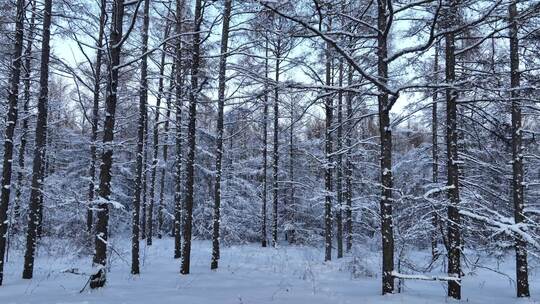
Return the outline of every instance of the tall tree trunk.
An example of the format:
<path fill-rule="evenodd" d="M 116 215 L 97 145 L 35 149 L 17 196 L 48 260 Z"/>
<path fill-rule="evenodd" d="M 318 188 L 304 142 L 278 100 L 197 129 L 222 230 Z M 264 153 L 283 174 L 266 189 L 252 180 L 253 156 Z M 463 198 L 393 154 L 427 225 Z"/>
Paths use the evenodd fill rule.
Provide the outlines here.
<path fill-rule="evenodd" d="M 393 230 L 392 197 L 393 180 L 392 173 L 392 138 L 389 113 L 390 115 L 389 94 L 383 90 L 380 90 L 378 98 L 379 115 L 380 141 L 381 157 L 380 155 L 381 169 L 381 177 L 382 189 L 380 205 L 382 249 L 383 253 L 382 270 L 382 294 L 392 293 L 394 290 L 394 278 L 392 274 L 394 267 L 394 241 Z M 388 54 L 387 47 L 388 34 L 387 27 L 387 19 L 389 0 L 378 0 L 378 81 L 386 85 L 388 81 L 388 64 L 386 60 Z"/>
<path fill-rule="evenodd" d="M 295 103 L 293 100 L 290 105 L 290 116 L 289 139 L 289 183 L 290 187 L 289 189 L 290 193 L 288 206 L 287 211 L 288 223 L 289 227 L 287 232 L 288 234 L 287 238 L 290 244 L 295 242 L 295 228 L 294 230 L 295 222 L 295 186 L 294 167 L 295 161 L 294 156 L 294 152 L 295 112 Z"/>
<path fill-rule="evenodd" d="M 144 117 L 143 122 L 144 129 L 143 130 L 143 149 L 142 153 L 143 157 L 142 166 L 142 178 L 140 186 L 141 190 L 141 204 L 140 229 L 140 236 L 142 240 L 146 239 L 147 233 L 147 192 L 146 194 L 147 186 L 147 162 L 148 152 L 147 148 L 148 136 L 148 118 L 146 105 L 143 112 Z"/>
<path fill-rule="evenodd" d="M 220 219 L 221 197 L 221 186 L 222 164 L 223 150 L 224 116 L 225 95 L 226 83 L 227 54 L 228 50 L 229 31 L 229 27 L 232 3 L 232 0 L 225 0 L 223 16 L 223 24 L 221 42 L 221 53 L 219 66 L 218 103 L 218 109 L 216 148 L 216 161 L 215 170 L 216 174 L 215 181 L 214 206 L 213 221 L 212 252 L 211 269 L 217 269 L 220 252 Z"/>
<path fill-rule="evenodd" d="M 445 49 L 446 83 L 447 87 L 446 92 L 447 113 L 446 120 L 447 130 L 446 134 L 447 154 L 447 186 L 449 187 L 448 194 L 450 201 L 448 208 L 448 229 L 447 234 L 449 251 L 448 254 L 448 275 L 457 278 L 461 277 L 460 255 L 461 251 L 460 216 L 458 206 L 460 200 L 459 195 L 458 141 L 457 126 L 457 103 L 458 93 L 455 87 L 455 68 L 456 64 L 455 53 L 455 34 L 451 31 L 445 34 Z M 453 280 L 448 281 L 448 296 L 457 299 L 461 299 L 461 287 L 460 282 Z M 457 18 L 457 10 L 453 0 L 449 2 L 448 21 Z"/>
<path fill-rule="evenodd" d="M 337 206 L 336 218 L 337 222 L 337 258 L 343 258 L 343 220 L 342 216 L 343 204 L 343 161 L 342 150 L 343 146 L 342 142 L 343 132 L 343 125 L 342 108 L 343 94 L 341 90 L 338 93 L 337 122 L 337 136 L 336 140 L 338 153 L 337 158 L 336 178 Z M 343 60 L 340 58 L 338 81 L 340 89 L 343 85 Z"/>
<path fill-rule="evenodd" d="M 273 124 L 274 128 L 273 133 L 273 184 L 272 188 L 273 192 L 272 219 L 272 246 L 277 248 L 278 232 L 278 206 L 279 184 L 279 87 L 278 89 L 280 70 L 280 49 L 281 47 L 279 37 L 277 43 L 275 53 L 276 57 L 275 68 L 275 77 L 274 100 L 274 113 Z"/>
<path fill-rule="evenodd" d="M 24 67 L 25 72 L 23 80 L 24 86 L 24 96 L 22 116 L 21 133 L 20 144 L 18 148 L 18 163 L 19 169 L 17 173 L 16 194 L 15 193 L 14 208 L 13 223 L 19 223 L 22 191 L 22 185 L 24 180 L 25 162 L 25 157 L 29 124 L 29 107 L 31 96 L 31 86 L 32 52 L 34 39 L 35 29 L 36 5 L 36 1 L 31 1 L 32 10 L 27 38 L 27 44 L 24 55 L 25 58 Z"/>
<path fill-rule="evenodd" d="M 268 114 L 269 110 L 268 107 L 269 103 L 268 94 L 268 54 L 269 49 L 268 46 L 268 37 L 265 36 L 265 71 L 264 96 L 263 103 L 264 101 L 263 110 L 263 156 L 262 173 L 263 177 L 262 184 L 263 182 L 262 197 L 262 205 L 261 214 L 262 218 L 261 237 L 261 247 L 267 247 L 267 192 L 268 184 L 267 171 L 268 137 Z"/>
<path fill-rule="evenodd" d="M 333 117 L 333 97 L 329 94 L 325 99 L 325 156 L 326 160 L 325 169 L 325 202 L 324 209 L 325 231 L 325 261 L 330 261 L 332 257 L 332 199 L 333 194 L 332 171 L 332 139 L 331 132 Z M 331 85 L 332 79 L 331 71 L 333 58 L 330 50 L 331 46 L 327 44 L 325 52 L 326 59 L 325 72 L 326 73 L 325 77 L 326 85 L 330 87 Z"/>
<path fill-rule="evenodd" d="M 432 181 L 434 185 L 438 184 L 438 112 L 437 108 L 438 98 L 438 88 L 433 89 L 432 120 Z M 438 217 L 435 211 L 432 219 L 433 231 L 431 235 L 431 239 L 432 259 L 435 260 L 439 254 L 438 250 L 437 233 L 437 229 L 439 221 Z M 435 47 L 434 70 L 435 84 L 439 83 L 438 79 L 439 67 L 439 47 L 437 43 Z"/>
<path fill-rule="evenodd" d="M 99 199 L 95 232 L 95 253 L 93 259 L 93 264 L 98 268 L 96 273 L 92 274 L 90 278 L 90 288 L 96 288 L 103 287 L 106 282 L 106 271 L 105 267 L 107 259 L 107 242 L 108 236 L 109 202 L 111 191 L 111 173 L 113 158 L 113 151 L 112 142 L 114 138 L 115 118 L 116 107 L 119 69 L 123 30 L 124 0 L 116 0 L 113 2 L 112 13 L 111 30 L 109 40 L 110 61 L 108 67 L 106 104 L 103 137 L 103 145 L 104 149 L 101 161 L 100 170 Z"/>
<path fill-rule="evenodd" d="M 106 0 L 101 0 L 101 4 L 99 31 L 96 48 L 96 59 L 94 71 L 94 84 L 92 116 L 91 145 L 90 147 L 91 159 L 89 171 L 90 180 L 89 187 L 89 203 L 87 213 L 87 218 L 86 222 L 87 226 L 87 230 L 90 234 L 93 224 L 93 203 L 95 195 L 95 176 L 97 156 L 96 142 L 98 134 L 99 114 L 99 109 L 101 74 L 101 69 L 103 52 L 102 51 L 105 26 L 107 14 L 106 9 Z"/>
<path fill-rule="evenodd" d="M 7 218 L 11 190 L 12 166 L 14 132 L 16 127 L 18 114 L 18 102 L 19 84 L 21 72 L 23 44 L 24 18 L 24 0 L 17 0 L 14 53 L 12 59 L 9 86 L 10 88 L 8 98 L 8 109 L 4 141 L 4 152 L 2 172 L 2 186 L 0 198 L 0 285 L 2 285 L 4 264 L 4 258 L 6 250 L 7 232 L 8 225 Z"/>
<path fill-rule="evenodd" d="M 135 184 L 132 212 L 132 255 L 131 274 L 140 274 L 139 259 L 139 246 L 140 215 L 141 191 L 143 159 L 144 123 L 144 116 L 141 109 L 143 105 L 140 98 L 139 108 L 138 129 L 138 136 L 136 158 Z"/>
<path fill-rule="evenodd" d="M 52 9 L 52 0 L 45 0 L 44 4 L 43 19 L 43 26 L 41 52 L 40 81 L 40 86 L 36 127 L 35 136 L 35 146 L 33 162 L 33 168 L 29 208 L 26 248 L 24 262 L 23 279 L 31 279 L 33 276 L 34 258 L 37 242 L 37 229 L 41 224 L 41 220 L 39 215 L 40 201 L 43 185 L 44 173 L 45 149 L 47 141 L 48 91 L 50 49 L 50 32 Z"/>
<path fill-rule="evenodd" d="M 147 107 L 148 99 L 148 57 L 147 53 L 148 49 L 149 14 L 149 6 L 150 0 L 145 0 L 144 4 L 142 36 L 142 47 L 141 52 L 142 56 L 141 67 L 140 92 L 140 103 L 144 116 L 144 121 L 145 129 L 144 136 L 145 140 L 143 146 L 145 158 L 147 154 L 148 132 L 148 111 Z M 147 221 L 147 245 L 152 245 L 153 223 L 153 205 L 154 201 L 152 192 L 149 199 Z M 147 186 L 146 179 L 147 175 L 146 164 L 146 160 L 144 163 L 144 174 L 142 187 L 144 187 L 145 199 Z M 159 114 L 159 107 L 156 112 L 157 117 Z M 153 139 L 157 141 L 157 136 Z M 142 203 L 147 203 L 146 199 Z M 155 170 L 154 173 L 154 180 L 155 178 Z"/>
<path fill-rule="evenodd" d="M 511 105 L 512 127 L 512 159 L 513 177 L 512 181 L 513 189 L 514 213 L 515 223 L 520 224 L 525 221 L 524 208 L 523 164 L 522 125 L 521 103 L 519 90 L 520 84 L 519 57 L 518 20 L 516 20 L 518 15 L 517 6 L 517 0 L 513 0 L 509 6 L 510 38 L 510 57 L 511 79 L 511 97 L 512 101 Z M 524 239 L 520 236 L 516 235 L 516 242 L 515 246 L 516 256 L 516 269 L 517 297 L 530 297 L 528 278 L 528 267 L 526 243 Z"/>
<path fill-rule="evenodd" d="M 352 248 L 352 209 L 352 164 L 351 157 L 352 159 L 351 151 L 353 127 L 354 127 L 353 118 L 353 110 L 352 105 L 353 93 L 349 91 L 346 97 L 346 115 L 347 119 L 346 126 L 347 126 L 345 143 L 347 151 L 346 154 L 345 174 L 346 184 L 345 198 L 346 202 L 346 218 L 345 222 L 346 240 L 346 251 L 350 252 Z M 347 81 L 347 85 L 351 87 L 353 80 L 353 69 L 349 66 Z"/>
<path fill-rule="evenodd" d="M 174 223 L 173 227 L 175 243 L 174 258 L 180 258 L 182 254 L 181 237 L 182 207 L 182 198 L 181 194 L 182 186 L 182 102 L 183 94 L 182 90 L 183 86 L 183 79 L 182 74 L 183 70 L 182 65 L 182 40 L 180 35 L 182 32 L 182 26 L 183 10 L 184 0 L 176 0 L 176 20 L 175 31 L 178 36 L 176 40 L 175 61 L 176 72 L 175 75 L 175 103 L 176 107 L 175 126 L 176 130 L 175 139 L 176 152 L 175 165 L 175 170 L 174 219 Z"/>
<path fill-rule="evenodd" d="M 144 159 L 143 155 L 144 151 L 145 127 L 147 117 L 146 113 L 147 109 L 147 53 L 149 18 L 149 4 L 150 0 L 144 0 L 142 39 L 143 47 L 142 51 L 141 74 L 139 93 L 139 101 L 138 136 L 136 158 L 135 186 L 134 193 L 132 215 L 132 255 L 131 274 L 140 274 L 139 247 L 140 228 L 139 226 L 141 221 L 139 212 L 140 210 L 141 198 L 143 174 L 143 163 Z"/>
<path fill-rule="evenodd" d="M 166 117 L 164 125 L 165 143 L 163 149 L 163 159 L 164 165 L 161 169 L 159 203 L 160 209 L 158 213 L 158 238 L 161 238 L 163 233 L 163 220 L 165 205 L 164 195 L 165 189 L 166 167 L 168 159 L 169 137 L 170 139 L 169 131 L 171 112 L 172 91 L 174 87 L 175 66 L 173 63 L 171 70 L 169 89 L 167 93 L 167 98 L 166 105 L 167 109 L 166 113 Z"/>
<path fill-rule="evenodd" d="M 43 191 L 40 191 L 39 196 L 39 201 L 37 211 L 38 209 L 38 222 L 36 230 L 37 232 L 37 238 L 41 240 L 43 228 L 43 216 L 44 202 L 44 198 Z M 43 162 L 43 176 L 42 185 L 47 177 L 49 172 L 49 166 L 51 161 L 49 157 L 44 157 Z M 50 138 L 51 137 L 47 136 L 49 143 L 45 143 L 45 145 L 43 148 L 43 155 L 47 155 L 46 151 L 47 149 L 47 145 L 50 144 Z"/>
<path fill-rule="evenodd" d="M 154 196 L 156 184 L 156 178 L 159 161 L 158 162 L 159 148 L 159 121 L 161 109 L 161 100 L 164 96 L 164 84 L 166 57 L 166 48 L 167 44 L 164 44 L 161 54 L 158 85 L 158 93 L 156 97 L 156 110 L 153 133 L 153 138 L 154 152 L 152 165 L 151 182 L 151 188 L 150 192 L 152 201 L 154 200 Z M 163 211 L 163 186 L 161 186 L 158 205 L 157 215 L 158 219 L 157 234 L 158 239 L 162 239 Z M 166 127 L 165 134 L 165 139 L 169 138 L 168 137 L 168 120 L 170 116 L 170 100 L 169 95 L 166 98 L 167 110 L 165 118 L 165 123 Z M 164 35 L 164 40 L 167 39 L 170 33 L 170 24 L 167 22 Z M 163 147 L 163 156 L 165 162 L 166 160 L 166 153 L 167 141 L 165 140 Z M 160 183 L 164 181 L 165 176 L 163 174 L 161 177 Z M 161 173 L 165 172 L 162 169 Z"/>
<path fill-rule="evenodd" d="M 185 210 L 183 236 L 181 274 L 189 274 L 190 270 L 191 239 L 192 235 L 193 208 L 194 202 L 194 188 L 195 174 L 194 170 L 195 164 L 196 130 L 196 125 L 197 105 L 200 91 L 199 82 L 200 49 L 201 39 L 200 33 L 203 16 L 202 0 L 195 0 L 194 20 L 192 60 L 191 73 L 191 87 L 189 91 L 190 102 L 189 105 L 189 113 L 188 134 L 187 138 L 188 142 L 188 151 L 186 163 L 186 191 Z"/>

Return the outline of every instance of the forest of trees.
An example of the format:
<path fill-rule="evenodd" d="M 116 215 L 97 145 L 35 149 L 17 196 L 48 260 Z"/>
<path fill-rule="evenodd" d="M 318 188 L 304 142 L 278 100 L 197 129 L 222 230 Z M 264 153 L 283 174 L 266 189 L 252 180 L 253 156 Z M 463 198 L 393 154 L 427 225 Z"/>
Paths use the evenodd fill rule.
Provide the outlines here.
<path fill-rule="evenodd" d="M 191 274 L 192 239 L 212 240 L 209 268 L 219 269 L 221 246 L 256 242 L 262 247 L 306 245 L 319 247 L 323 261 L 343 258 L 372 239 L 377 239 L 381 260 L 381 294 L 397 292 L 397 280 L 447 281 L 448 298 L 462 299 L 463 263 L 476 263 L 467 258 L 467 252 L 481 252 L 492 257 L 510 255 L 515 261 L 515 296 L 530 297 L 530 261 L 540 257 L 540 0 L 30 0 L 0 0 L 0 116 L 2 168 L 0 207 L 0 283 L 15 279 L 4 275 L 4 265 L 10 251 L 24 252 L 23 279 L 32 279 L 39 245 L 65 238 L 93 257 L 89 288 L 101 288 L 107 283 L 109 238 L 131 236 L 131 275 L 141 274 L 141 243 L 151 247 L 154 238 L 171 240 L 180 275 Z M 432 264 L 443 263 L 448 273 L 439 276 L 399 271 L 408 251 L 430 251 Z"/>

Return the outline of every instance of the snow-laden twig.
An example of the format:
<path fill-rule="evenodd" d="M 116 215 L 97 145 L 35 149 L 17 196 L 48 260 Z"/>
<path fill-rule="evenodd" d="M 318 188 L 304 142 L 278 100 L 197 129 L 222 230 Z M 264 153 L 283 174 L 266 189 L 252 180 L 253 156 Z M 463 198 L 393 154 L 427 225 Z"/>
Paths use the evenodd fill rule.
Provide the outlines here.
<path fill-rule="evenodd" d="M 458 277 L 444 276 L 438 276 L 418 275 L 414 275 L 402 274 L 395 271 L 391 273 L 393 277 L 400 279 L 412 279 L 416 280 L 437 281 L 454 281 L 459 282 L 462 280 Z"/>

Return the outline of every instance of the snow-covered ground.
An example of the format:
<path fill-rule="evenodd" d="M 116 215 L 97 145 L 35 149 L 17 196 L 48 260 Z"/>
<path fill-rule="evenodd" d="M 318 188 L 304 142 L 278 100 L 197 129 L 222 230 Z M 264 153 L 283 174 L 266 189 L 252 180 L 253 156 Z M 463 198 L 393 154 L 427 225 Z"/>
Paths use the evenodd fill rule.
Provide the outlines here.
<path fill-rule="evenodd" d="M 127 243 L 113 244 L 115 251 L 111 256 L 111 266 L 106 287 L 95 291 L 85 290 L 80 292 L 89 277 L 83 274 L 90 271 L 90 257 L 75 254 L 68 245 L 56 244 L 63 249 L 48 252 L 43 249 L 36 263 L 34 280 L 20 280 L 22 265 L 22 253 L 13 251 L 7 265 L 4 286 L 0 287 L 0 303 L 90 303 L 111 304 L 130 303 L 235 304 L 292 303 L 296 304 L 341 303 L 427 303 L 432 304 L 453 302 L 446 298 L 445 282 L 406 281 L 402 294 L 380 296 L 379 258 L 376 253 L 360 254 L 354 259 L 350 257 L 327 263 L 322 262 L 323 251 L 317 248 L 294 246 L 282 246 L 277 249 L 260 247 L 256 244 L 222 248 L 220 269 L 214 272 L 209 269 L 211 242 L 197 241 L 193 245 L 191 274 L 185 276 L 179 275 L 179 260 L 172 259 L 173 241 L 169 238 L 155 241 L 152 247 L 142 246 L 143 265 L 139 276 L 132 276 L 129 272 L 129 248 Z M 532 272 L 531 283 L 532 299 L 518 300 L 514 297 L 515 289 L 510 279 L 491 271 L 476 269 L 474 274 L 467 275 L 464 280 L 462 302 L 498 304 L 521 303 L 540 303 L 540 273 L 536 267 Z M 501 271 L 513 276 L 513 262 L 509 260 L 498 266 Z M 422 254 L 416 254 L 421 264 Z M 497 268 L 494 263 L 490 267 Z"/>

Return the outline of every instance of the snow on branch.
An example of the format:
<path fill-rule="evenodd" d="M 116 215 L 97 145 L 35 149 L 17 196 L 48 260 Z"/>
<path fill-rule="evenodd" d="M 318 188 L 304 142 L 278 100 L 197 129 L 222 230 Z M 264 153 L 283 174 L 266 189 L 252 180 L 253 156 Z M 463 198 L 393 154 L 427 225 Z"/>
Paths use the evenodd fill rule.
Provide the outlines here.
<path fill-rule="evenodd" d="M 436 281 L 453 281 L 460 282 L 461 278 L 457 277 L 445 276 L 438 276 L 418 275 L 414 275 L 402 274 L 395 271 L 391 273 L 393 277 L 400 279 L 411 279 L 415 280 Z"/>
<path fill-rule="evenodd" d="M 522 238 L 526 242 L 532 246 L 540 250 L 540 243 L 530 234 L 525 230 L 529 225 L 525 223 L 508 223 L 508 220 L 502 219 L 500 221 L 465 210 L 460 210 L 459 213 L 470 218 L 483 222 L 490 226 L 494 228 L 500 233 L 505 233 L 511 236 L 518 236 Z"/>
<path fill-rule="evenodd" d="M 93 202 L 93 204 L 98 206 L 102 204 L 108 204 L 112 205 L 115 209 L 125 209 L 125 206 L 121 203 L 117 201 L 112 200 L 103 198 L 103 197 L 98 196 Z M 99 207 L 98 209 L 95 210 L 99 210 Z"/>

